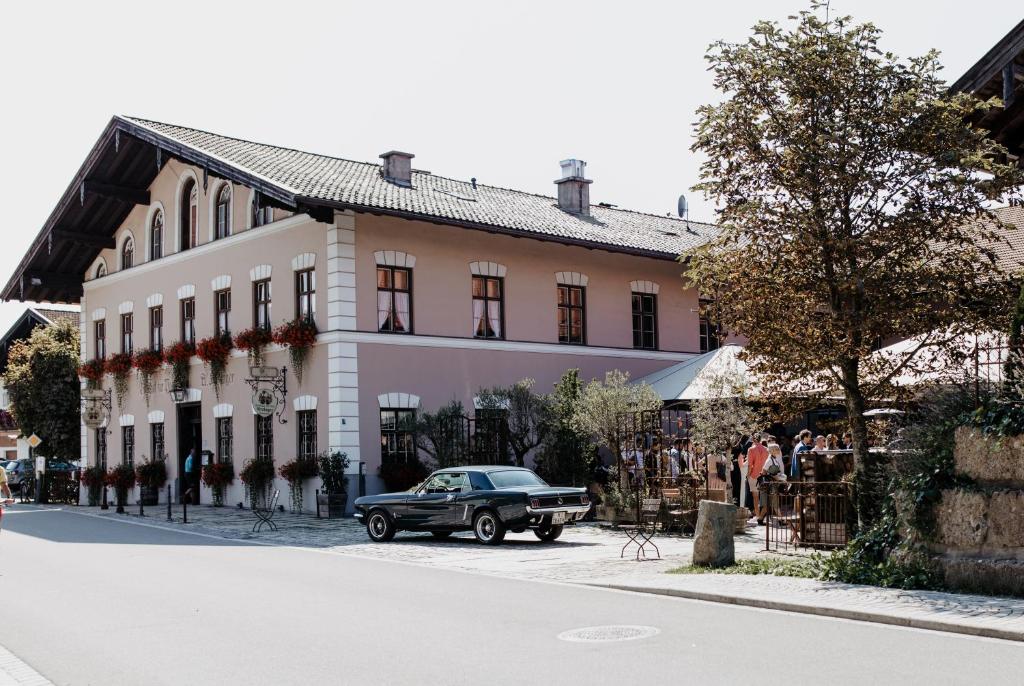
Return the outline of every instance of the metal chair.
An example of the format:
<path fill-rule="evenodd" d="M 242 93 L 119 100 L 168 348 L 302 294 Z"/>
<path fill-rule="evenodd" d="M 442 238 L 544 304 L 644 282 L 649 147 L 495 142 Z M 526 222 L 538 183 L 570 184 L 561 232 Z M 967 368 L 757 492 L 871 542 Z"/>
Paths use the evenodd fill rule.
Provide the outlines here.
<path fill-rule="evenodd" d="M 265 523 L 273 531 L 277 531 L 279 527 L 272 521 L 276 511 L 276 507 L 279 496 L 279 490 L 275 489 L 271 500 L 267 508 L 260 508 L 254 505 L 252 510 L 259 520 L 254 525 L 252 531 L 259 532 Z"/>

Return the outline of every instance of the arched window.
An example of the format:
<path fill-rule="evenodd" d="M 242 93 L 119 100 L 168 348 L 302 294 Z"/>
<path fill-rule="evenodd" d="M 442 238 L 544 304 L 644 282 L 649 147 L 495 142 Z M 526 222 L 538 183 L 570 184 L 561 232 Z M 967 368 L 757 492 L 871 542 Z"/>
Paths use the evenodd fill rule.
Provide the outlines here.
<path fill-rule="evenodd" d="M 184 186 L 181 197 L 180 223 L 179 232 L 181 250 L 186 250 L 196 246 L 198 242 L 198 189 L 194 180 L 190 178 Z"/>
<path fill-rule="evenodd" d="M 256 194 L 253 199 L 251 207 L 251 225 L 253 228 L 263 226 L 272 223 L 273 219 L 273 208 L 269 206 L 265 206 L 261 204 L 261 198 L 259 194 Z"/>
<path fill-rule="evenodd" d="M 105 276 L 107 272 L 105 262 L 100 262 L 96 268 L 95 274 L 95 278 L 99 279 Z"/>
<path fill-rule="evenodd" d="M 231 204 L 231 188 L 230 184 L 226 183 L 221 186 L 217 196 L 215 211 L 215 239 L 221 239 L 230 236 Z"/>
<path fill-rule="evenodd" d="M 162 250 L 163 230 L 164 220 L 162 210 L 157 210 L 152 219 L 150 230 L 150 260 L 155 260 L 162 257 Z"/>
<path fill-rule="evenodd" d="M 134 248 L 134 240 L 129 236 L 123 243 L 121 254 L 121 269 L 128 269 L 133 266 Z"/>

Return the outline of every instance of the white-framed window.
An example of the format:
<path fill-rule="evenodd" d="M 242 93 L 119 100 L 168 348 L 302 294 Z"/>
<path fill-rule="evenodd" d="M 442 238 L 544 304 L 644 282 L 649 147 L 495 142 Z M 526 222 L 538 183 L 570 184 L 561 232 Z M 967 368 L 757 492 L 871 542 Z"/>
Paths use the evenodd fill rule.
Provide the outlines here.
<path fill-rule="evenodd" d="M 220 188 L 216 197 L 214 216 L 214 240 L 225 238 L 231 235 L 231 200 L 232 196 L 231 185 L 225 182 Z"/>

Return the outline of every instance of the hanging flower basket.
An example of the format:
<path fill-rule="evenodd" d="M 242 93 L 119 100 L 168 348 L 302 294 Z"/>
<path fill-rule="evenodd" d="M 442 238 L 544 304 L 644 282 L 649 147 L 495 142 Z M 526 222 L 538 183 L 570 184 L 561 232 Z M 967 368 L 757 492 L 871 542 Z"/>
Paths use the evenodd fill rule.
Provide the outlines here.
<path fill-rule="evenodd" d="M 130 353 L 116 353 L 108 358 L 105 363 L 105 371 L 113 376 L 115 392 L 117 397 L 117 403 L 119 410 L 123 408 L 124 398 L 127 392 L 132 366 L 132 357 Z"/>
<path fill-rule="evenodd" d="M 245 485 L 251 506 L 267 504 L 267 490 L 274 480 L 274 471 L 273 460 L 256 458 L 246 462 L 239 475 Z"/>
<path fill-rule="evenodd" d="M 188 388 L 190 383 L 190 369 L 191 359 L 195 351 L 194 346 L 186 342 L 178 341 L 164 350 L 164 361 L 172 367 L 172 374 L 174 387 L 184 389 Z"/>
<path fill-rule="evenodd" d="M 248 358 L 249 366 L 262 366 L 264 359 L 265 349 L 273 340 L 272 334 L 269 330 L 259 327 L 253 327 L 242 331 L 235 336 L 234 341 L 234 346 L 239 349 L 247 352 Z"/>
<path fill-rule="evenodd" d="M 149 349 L 137 352 L 134 356 L 133 361 L 133 365 L 139 374 L 140 382 L 147 407 L 149 406 L 152 392 L 153 382 L 153 377 L 163 365 L 163 356 L 159 352 Z"/>
<path fill-rule="evenodd" d="M 317 476 L 319 472 L 317 459 L 314 457 L 310 458 L 298 457 L 281 466 L 279 470 L 280 476 L 287 480 L 289 484 L 291 507 L 292 512 L 301 513 L 303 498 L 303 481 Z"/>
<path fill-rule="evenodd" d="M 81 482 L 87 489 L 88 506 L 95 506 L 99 504 L 102 486 L 107 483 L 107 474 L 105 470 L 98 466 L 93 465 L 85 468 L 81 473 L 80 478 Z"/>
<path fill-rule="evenodd" d="M 283 324 L 273 332 L 273 341 L 278 344 L 287 347 L 294 375 L 301 386 L 305 363 L 309 353 L 316 341 L 317 330 L 314 323 L 304 318 L 299 318 Z"/>
<path fill-rule="evenodd" d="M 233 464 L 229 462 L 217 462 L 212 464 L 203 466 L 202 471 L 202 482 L 207 486 L 211 488 L 213 496 L 213 504 L 216 506 L 223 506 L 225 488 L 233 482 L 234 478 Z"/>
<path fill-rule="evenodd" d="M 211 380 L 214 386 L 215 396 L 219 399 L 228 361 L 232 347 L 232 341 L 230 335 L 225 334 L 218 337 L 211 337 L 200 340 L 196 347 L 196 354 L 206 365 L 210 373 Z"/>
<path fill-rule="evenodd" d="M 97 358 L 84 363 L 79 367 L 78 372 L 79 376 L 86 380 L 86 387 L 90 390 L 100 389 L 105 371 L 105 358 Z"/>

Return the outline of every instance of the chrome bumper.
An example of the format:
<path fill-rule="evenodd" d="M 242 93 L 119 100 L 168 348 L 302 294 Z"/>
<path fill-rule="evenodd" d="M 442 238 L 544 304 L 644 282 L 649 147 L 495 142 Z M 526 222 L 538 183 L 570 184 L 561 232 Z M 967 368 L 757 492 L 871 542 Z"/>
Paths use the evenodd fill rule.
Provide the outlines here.
<path fill-rule="evenodd" d="M 557 512 L 565 512 L 573 514 L 584 514 L 588 512 L 590 508 L 589 504 L 585 505 L 569 505 L 557 506 L 534 508 L 530 506 L 526 507 L 527 512 L 532 515 L 546 515 L 553 514 Z"/>

